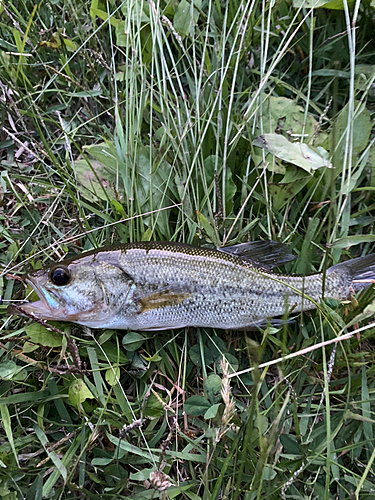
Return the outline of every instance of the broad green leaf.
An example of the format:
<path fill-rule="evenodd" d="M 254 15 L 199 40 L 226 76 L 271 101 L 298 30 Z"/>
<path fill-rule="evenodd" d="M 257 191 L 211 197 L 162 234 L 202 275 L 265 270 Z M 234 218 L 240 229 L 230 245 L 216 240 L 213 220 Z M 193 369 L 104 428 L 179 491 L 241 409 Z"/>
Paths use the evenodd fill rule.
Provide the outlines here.
<path fill-rule="evenodd" d="M 122 343 L 125 349 L 130 352 L 135 351 L 142 345 L 145 339 L 146 338 L 142 335 L 136 332 L 128 332 L 123 338 Z"/>
<path fill-rule="evenodd" d="M 99 457 L 97 458 L 93 458 L 91 462 L 92 466 L 97 467 L 101 467 L 105 466 L 109 464 L 113 461 L 113 458 L 109 458 Z"/>
<path fill-rule="evenodd" d="M 101 143 L 96 145 L 86 146 L 82 149 L 89 155 L 88 162 L 84 157 L 73 162 L 73 166 L 79 189 L 84 197 L 90 201 L 114 199 L 118 196 L 120 200 L 123 196 L 124 187 L 119 172 L 122 163 L 117 154 L 115 147 L 110 143 Z"/>
<path fill-rule="evenodd" d="M 195 395 L 190 397 L 185 401 L 184 406 L 184 410 L 187 415 L 194 416 L 200 416 L 205 414 L 207 410 L 211 407 L 211 403 L 207 399 L 199 395 Z"/>
<path fill-rule="evenodd" d="M 46 347 L 61 347 L 63 344 L 63 335 L 53 332 L 49 330 L 44 326 L 38 323 L 32 323 L 24 330 L 30 339 L 34 344 L 39 344 Z"/>
<path fill-rule="evenodd" d="M 321 147 L 316 148 L 316 152 L 304 143 L 297 143 L 288 141 L 288 139 L 282 135 L 274 133 L 268 133 L 257 137 L 253 140 L 253 144 L 264 149 L 273 154 L 282 160 L 300 167 L 309 173 L 311 173 L 315 170 L 324 167 L 332 168 L 332 165 L 328 158 L 328 153 Z"/>
<path fill-rule="evenodd" d="M 87 399 L 93 399 L 94 397 L 83 380 L 79 379 L 75 379 L 71 384 L 68 392 L 70 401 L 74 406 L 78 408 L 80 404 L 84 402 Z"/>
<path fill-rule="evenodd" d="M 128 359 L 123 351 L 118 349 L 118 345 L 110 340 L 100 344 L 105 353 L 105 356 L 102 351 L 99 347 L 95 347 L 97 358 L 103 361 L 108 362 L 108 360 L 112 363 L 127 363 Z"/>
<path fill-rule="evenodd" d="M 39 347 L 38 345 L 33 343 L 29 341 L 26 341 L 23 346 L 22 352 L 26 354 L 38 349 Z"/>
<path fill-rule="evenodd" d="M 181 33 L 185 35 L 189 34 L 190 23 L 191 15 L 191 4 L 186 0 L 181 0 L 177 7 L 176 12 L 174 18 L 174 28 Z"/>
<path fill-rule="evenodd" d="M 171 166 L 167 161 L 163 160 L 158 163 L 153 159 L 154 151 L 147 147 L 141 147 L 136 161 L 139 179 L 137 193 L 140 209 L 144 212 L 162 208 L 170 205 L 170 190 L 174 188 L 172 180 L 170 177 L 171 171 Z M 169 222 L 169 215 L 167 211 L 162 211 L 150 217 L 148 216 L 142 218 L 145 224 L 149 224 L 151 220 L 155 220 L 156 224 L 165 238 L 168 238 L 170 233 Z M 131 192 L 125 194 L 128 198 L 132 196 Z"/>
<path fill-rule="evenodd" d="M 255 422 L 255 426 L 262 434 L 266 433 L 266 431 L 269 425 L 269 422 L 266 416 L 261 414 L 259 414 Z"/>
<path fill-rule="evenodd" d="M 353 125 L 353 156 L 358 156 L 368 145 L 372 127 L 370 111 L 362 104 L 357 101 L 355 103 L 355 109 Z M 337 154 L 338 158 L 343 158 L 345 153 L 346 145 L 346 132 L 348 124 L 348 120 L 349 104 L 347 104 L 341 111 L 337 118 L 335 125 L 335 135 L 337 143 L 336 146 L 338 152 Z M 335 165 L 335 175 L 338 176 L 342 170 L 342 165 Z"/>
<path fill-rule="evenodd" d="M 126 30 L 126 28 L 128 24 L 126 21 L 120 21 L 116 26 L 116 43 L 118 47 L 126 47 L 129 42 L 129 34 Z M 122 80 L 123 78 L 123 73 L 120 73 L 121 77 L 121 78 L 118 79 Z"/>
<path fill-rule="evenodd" d="M 5 362 L 0 363 L 0 378 L 3 379 L 11 379 L 14 373 L 19 369 L 14 361 L 10 360 L 3 361 Z"/>
<path fill-rule="evenodd" d="M 221 404 L 222 403 L 217 403 L 213 405 L 205 412 L 204 417 L 204 419 L 208 420 L 216 417 L 218 410 Z"/>
<path fill-rule="evenodd" d="M 375 302 L 371 302 L 368 306 L 367 305 L 363 312 L 367 317 L 369 317 L 375 314 Z"/>
<path fill-rule="evenodd" d="M 234 197 L 237 191 L 237 187 L 232 177 L 232 171 L 228 168 L 226 169 L 225 184 L 225 209 L 227 214 L 231 212 L 233 208 L 234 201 Z"/>
<path fill-rule="evenodd" d="M 68 51 L 69 52 L 73 52 L 77 50 L 77 46 L 75 42 L 68 38 L 64 37 L 62 37 L 62 40 L 65 46 Z"/>
<path fill-rule="evenodd" d="M 109 142 L 103 142 L 96 144 L 86 145 L 83 149 L 86 153 L 96 160 L 100 162 L 116 172 L 121 162 L 116 149 L 112 142 L 108 141 Z"/>
<path fill-rule="evenodd" d="M 113 386 L 117 384 L 120 376 L 120 368 L 117 366 L 113 366 L 106 370 L 105 377 L 106 381 L 109 385 Z"/>
<path fill-rule="evenodd" d="M 114 332 L 114 330 L 104 330 L 98 339 L 98 343 L 101 345 L 102 345 L 106 342 L 113 336 Z"/>
<path fill-rule="evenodd" d="M 375 73 L 375 65 L 365 64 L 356 64 L 355 68 L 354 69 L 356 75 L 360 75 L 361 74 L 365 75 L 368 79 L 373 78 Z"/>
<path fill-rule="evenodd" d="M 364 234 L 360 235 L 357 235 L 349 236 L 336 240 L 332 245 L 332 247 L 337 248 L 345 248 L 363 243 L 368 242 L 366 243 L 371 243 L 375 241 L 375 235 L 371 234 L 369 235 Z"/>
<path fill-rule="evenodd" d="M 199 12 L 195 6 L 196 5 L 199 9 L 201 6 L 201 0 L 195 0 L 191 3 L 186 0 L 181 0 L 178 5 L 174 17 L 174 22 L 173 20 L 174 27 L 177 31 L 187 36 L 191 32 L 199 17 Z"/>
<path fill-rule="evenodd" d="M 105 21 L 109 20 L 110 24 L 114 27 L 116 27 L 120 20 L 114 17 L 113 15 L 109 16 L 107 12 L 99 9 L 91 7 L 90 10 L 90 14 L 92 18 L 97 17 L 102 20 Z"/>
<path fill-rule="evenodd" d="M 116 200 L 111 200 L 111 204 L 112 206 L 115 210 L 117 214 L 121 215 L 121 217 L 126 218 L 128 217 L 127 213 L 125 212 L 124 208 L 121 203 Z"/>
<path fill-rule="evenodd" d="M 19 32 L 15 27 L 13 30 L 13 35 L 15 43 L 16 43 L 17 49 L 18 52 L 22 53 L 22 40 Z"/>
<path fill-rule="evenodd" d="M 130 477 L 129 475 L 130 480 L 137 481 L 144 481 L 149 479 L 150 473 L 156 470 L 155 468 L 146 468 L 139 471 L 136 473 L 130 473 Z"/>
<path fill-rule="evenodd" d="M 211 403 L 214 404 L 221 400 L 219 399 L 221 398 L 220 393 L 222 385 L 222 380 L 218 375 L 214 374 L 210 374 L 204 382 L 204 387 L 208 397 Z"/>
<path fill-rule="evenodd" d="M 293 199 L 311 179 L 311 176 L 301 169 L 299 169 L 291 165 L 287 167 L 284 178 L 279 183 L 270 183 L 269 188 L 269 192 L 272 198 L 273 210 L 278 211 L 286 204 L 292 201 Z"/>
<path fill-rule="evenodd" d="M 228 373 L 233 373 L 237 371 L 239 367 L 239 363 L 236 357 L 233 355 L 229 353 L 224 353 L 223 355 L 228 363 L 229 364 L 228 369 Z M 218 373 L 222 374 L 221 362 L 221 358 L 220 358 L 216 360 L 215 364 L 217 372 Z"/>
<path fill-rule="evenodd" d="M 153 233 L 153 229 L 150 227 L 148 227 L 142 236 L 141 241 L 150 241 Z"/>
<path fill-rule="evenodd" d="M 213 243 L 218 247 L 220 246 L 220 242 L 216 235 L 215 231 L 213 227 L 203 214 L 201 213 L 197 210 L 198 221 L 206 233 L 208 237 L 211 241 Z"/>
<path fill-rule="evenodd" d="M 190 348 L 189 352 L 189 356 L 191 360 L 195 365 L 200 366 L 202 365 L 202 358 L 201 349 L 199 344 L 195 344 Z M 206 346 L 204 346 L 203 357 L 204 362 L 207 366 L 214 362 L 215 358 L 214 352 Z"/>
<path fill-rule="evenodd" d="M 223 354 L 224 353 L 228 351 L 228 347 L 226 343 L 223 339 L 216 335 L 215 335 L 210 338 L 209 347 L 209 349 L 212 354 L 215 358 L 213 359 L 222 358 Z"/>
<path fill-rule="evenodd" d="M 150 8 L 149 4 L 141 0 L 134 0 L 131 2 L 122 2 L 121 7 L 121 11 L 123 15 L 124 19 L 126 19 L 125 23 L 128 25 L 130 20 L 137 23 L 148 23 L 150 20 Z"/>
<path fill-rule="evenodd" d="M 156 353 L 152 356 L 148 356 L 142 355 L 142 356 L 145 360 L 146 361 L 150 363 L 151 362 L 158 362 L 162 361 L 163 358 L 161 356 Z"/>
<path fill-rule="evenodd" d="M 50 40 L 44 40 L 39 43 L 38 48 L 43 47 L 47 47 L 53 49 L 57 49 L 61 48 L 62 38 L 59 32 L 54 32 L 56 33 L 53 33 L 49 39 Z"/>
<path fill-rule="evenodd" d="M 0 379 L 7 380 L 20 381 L 24 380 L 27 376 L 27 371 L 21 367 L 11 360 L 6 360 L 0 364 Z"/>
<path fill-rule="evenodd" d="M 346 1 L 349 7 L 354 4 L 355 0 L 293 0 L 293 7 L 298 8 L 303 7 L 307 9 L 314 8 L 325 8 L 335 10 L 344 10 L 344 1 Z"/>
<path fill-rule="evenodd" d="M 130 2 L 122 2 L 121 7 L 122 14 L 125 21 L 121 21 L 116 24 L 116 42 L 117 46 L 121 47 L 125 47 L 131 43 L 131 30 L 129 31 L 129 22 L 140 24 L 141 23 L 149 23 L 149 5 L 141 0 L 138 0 Z M 145 26 L 143 24 L 142 33 L 145 29 Z M 147 45 L 146 40 L 143 44 Z"/>
<path fill-rule="evenodd" d="M 139 353 L 135 352 L 134 353 L 134 354 L 131 359 L 132 359 L 131 364 L 131 368 L 133 376 L 140 378 L 142 377 L 147 369 L 148 365 L 143 357 L 137 354 Z"/>
<path fill-rule="evenodd" d="M 222 159 L 217 155 L 210 155 L 205 158 L 203 165 L 204 169 L 204 171 L 205 181 L 207 185 L 208 189 L 209 188 L 214 185 L 213 184 L 215 175 L 215 170 L 218 174 L 222 169 Z"/>
<path fill-rule="evenodd" d="M 165 415 L 166 410 L 162 403 L 162 400 L 164 403 L 164 399 L 158 393 L 158 398 L 153 394 L 151 394 L 149 398 L 147 400 L 145 411 L 145 415 L 148 417 L 157 418 L 162 416 Z"/>
<path fill-rule="evenodd" d="M 301 451 L 296 437 L 292 435 L 282 434 L 281 433 L 280 438 L 281 443 L 285 449 L 285 452 L 290 454 L 299 455 Z"/>
<path fill-rule="evenodd" d="M 101 10 L 105 9 L 105 5 L 103 1 L 104 0 L 91 0 L 90 9 L 90 15 L 92 19 L 93 22 L 95 22 L 95 17 L 96 17 L 95 13 L 94 13 L 96 9 L 100 9 Z"/>
<path fill-rule="evenodd" d="M 6 481 L 2 481 L 0 484 L 0 496 L 2 500 L 16 500 L 18 499 L 17 492 L 13 490 L 13 491 L 10 490 Z M 6 466 L 1 460 L 1 467 L 6 468 Z M 0 5 L 0 14 L 1 12 L 1 3 Z"/>
<path fill-rule="evenodd" d="M 259 135 L 262 133 L 273 133 L 276 131 L 285 135 L 291 135 L 295 138 L 299 139 L 304 134 L 303 139 L 306 144 L 311 144 L 312 139 L 314 139 L 314 144 L 320 144 L 322 140 L 326 137 L 326 133 L 321 133 L 317 138 L 316 133 L 319 124 L 312 114 L 308 113 L 306 118 L 304 108 L 296 103 L 294 99 L 278 96 L 269 96 L 263 103 L 263 129 L 256 128 L 255 135 Z"/>
<path fill-rule="evenodd" d="M 266 464 L 264 468 L 263 475 L 263 479 L 266 481 L 270 481 L 276 477 L 277 473 L 273 466 L 268 464 Z"/>

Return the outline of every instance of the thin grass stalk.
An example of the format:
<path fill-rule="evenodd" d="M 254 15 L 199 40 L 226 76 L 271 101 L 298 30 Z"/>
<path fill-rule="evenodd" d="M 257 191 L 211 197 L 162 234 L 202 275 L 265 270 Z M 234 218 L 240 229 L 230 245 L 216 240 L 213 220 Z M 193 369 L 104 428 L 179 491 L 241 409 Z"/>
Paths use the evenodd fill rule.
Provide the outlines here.
<path fill-rule="evenodd" d="M 340 237 L 348 235 L 348 225 L 349 221 L 344 216 L 350 201 L 350 194 L 348 190 L 352 173 L 353 138 L 354 112 L 355 100 L 354 89 L 356 44 L 356 33 L 351 21 L 348 7 L 347 0 L 343 0 L 348 39 L 350 62 L 349 96 L 348 109 L 348 116 L 345 140 L 345 149 L 342 168 L 341 187 L 338 202 L 338 215 L 334 226 L 333 237 L 337 234 L 338 227 L 341 225 Z M 336 259 L 338 259 L 341 251 L 336 249 L 333 253 Z"/>

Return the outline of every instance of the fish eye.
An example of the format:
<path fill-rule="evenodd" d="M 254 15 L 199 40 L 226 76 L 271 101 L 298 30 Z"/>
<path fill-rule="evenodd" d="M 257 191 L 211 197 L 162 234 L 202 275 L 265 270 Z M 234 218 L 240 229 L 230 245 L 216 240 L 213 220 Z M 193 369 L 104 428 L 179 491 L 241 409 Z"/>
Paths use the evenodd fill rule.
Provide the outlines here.
<path fill-rule="evenodd" d="M 58 286 L 62 286 L 67 284 L 69 282 L 70 278 L 70 274 L 69 270 L 65 267 L 61 266 L 62 267 L 57 267 L 51 270 L 50 274 L 50 278 L 53 283 Z"/>

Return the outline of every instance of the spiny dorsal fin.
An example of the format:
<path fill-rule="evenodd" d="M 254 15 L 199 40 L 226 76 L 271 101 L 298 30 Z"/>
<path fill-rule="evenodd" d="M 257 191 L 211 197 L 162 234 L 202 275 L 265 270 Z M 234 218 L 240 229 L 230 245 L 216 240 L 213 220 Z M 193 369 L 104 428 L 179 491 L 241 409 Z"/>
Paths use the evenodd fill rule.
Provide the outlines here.
<path fill-rule="evenodd" d="M 244 243 L 222 248 L 218 248 L 219 251 L 241 258 L 244 262 L 248 262 L 254 265 L 270 270 L 296 258 L 291 252 L 287 246 L 281 243 L 273 241 L 257 241 L 253 242 Z"/>

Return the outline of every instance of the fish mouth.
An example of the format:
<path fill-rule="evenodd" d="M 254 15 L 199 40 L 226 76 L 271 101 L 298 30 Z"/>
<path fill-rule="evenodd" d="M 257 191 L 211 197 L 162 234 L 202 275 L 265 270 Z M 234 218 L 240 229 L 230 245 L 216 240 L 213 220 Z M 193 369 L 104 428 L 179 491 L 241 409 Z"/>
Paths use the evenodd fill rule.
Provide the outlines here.
<path fill-rule="evenodd" d="M 37 271 L 34 275 L 29 275 L 25 278 L 25 282 L 31 286 L 38 296 L 39 300 L 32 302 L 25 302 L 18 305 L 10 305 L 7 310 L 8 314 L 13 314 L 36 320 L 69 321 L 95 328 L 100 328 L 103 322 L 113 315 L 113 311 L 107 307 L 103 309 L 100 304 L 94 304 L 90 307 L 84 310 L 77 310 L 73 307 L 70 308 L 65 297 L 60 295 L 59 291 L 49 287 L 43 281 L 41 284 L 39 280 L 40 276 Z"/>
<path fill-rule="evenodd" d="M 29 275 L 25 280 L 27 284 L 29 284 L 37 294 L 40 300 L 32 302 L 26 302 L 17 306 L 11 304 L 8 308 L 8 313 L 13 314 L 21 315 L 23 316 L 34 315 L 41 319 L 51 320 L 56 319 L 56 315 L 51 307 L 50 303 L 48 302 L 47 295 L 54 301 L 58 303 L 58 299 L 56 295 L 50 290 L 43 290 L 36 281 Z"/>

